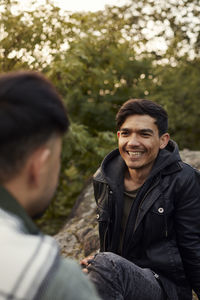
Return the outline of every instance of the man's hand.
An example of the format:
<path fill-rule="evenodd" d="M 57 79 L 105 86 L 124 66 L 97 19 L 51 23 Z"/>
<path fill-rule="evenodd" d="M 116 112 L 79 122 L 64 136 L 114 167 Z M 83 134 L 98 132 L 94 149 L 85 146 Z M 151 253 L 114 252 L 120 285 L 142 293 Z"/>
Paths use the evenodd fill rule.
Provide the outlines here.
<path fill-rule="evenodd" d="M 94 258 L 94 256 L 89 256 L 85 258 L 80 261 L 80 264 L 82 268 L 82 270 L 84 273 L 88 273 L 88 269 L 87 268 L 90 264 L 91 260 L 95 259 Z"/>

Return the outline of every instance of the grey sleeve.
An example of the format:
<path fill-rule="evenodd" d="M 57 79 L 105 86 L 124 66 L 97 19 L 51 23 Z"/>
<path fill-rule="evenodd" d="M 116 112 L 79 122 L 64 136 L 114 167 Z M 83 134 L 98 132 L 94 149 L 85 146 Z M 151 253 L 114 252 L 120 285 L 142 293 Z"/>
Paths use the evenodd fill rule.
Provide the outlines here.
<path fill-rule="evenodd" d="M 77 263 L 69 259 L 60 259 L 60 262 L 58 268 L 55 273 L 52 277 L 48 282 L 45 289 L 40 298 L 40 300 L 65 300 L 63 299 L 72 300 L 100 300 L 94 287 L 85 274 L 81 270 Z"/>

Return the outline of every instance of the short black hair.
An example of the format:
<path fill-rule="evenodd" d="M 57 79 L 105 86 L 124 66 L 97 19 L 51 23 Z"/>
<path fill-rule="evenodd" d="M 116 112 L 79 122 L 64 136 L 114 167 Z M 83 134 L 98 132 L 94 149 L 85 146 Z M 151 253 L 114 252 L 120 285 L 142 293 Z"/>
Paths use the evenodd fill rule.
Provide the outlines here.
<path fill-rule="evenodd" d="M 69 121 L 66 110 L 60 96 L 53 85 L 51 83 L 45 76 L 38 72 L 30 71 L 20 71 L 16 72 L 12 72 L 0 75 L 0 181 L 1 183 L 9 179 L 19 171 L 26 159 L 28 155 L 38 147 L 47 142 L 49 138 L 55 134 L 62 135 L 66 132 L 69 126 Z"/>
<path fill-rule="evenodd" d="M 159 137 L 160 136 L 167 132 L 168 128 L 168 115 L 164 108 L 156 103 L 150 100 L 142 99 L 130 99 L 123 104 L 119 110 L 116 116 L 116 121 L 117 129 L 119 130 L 125 121 L 128 116 L 135 115 L 148 115 L 155 119 L 156 120 L 155 124 L 157 125 L 159 133 Z"/>

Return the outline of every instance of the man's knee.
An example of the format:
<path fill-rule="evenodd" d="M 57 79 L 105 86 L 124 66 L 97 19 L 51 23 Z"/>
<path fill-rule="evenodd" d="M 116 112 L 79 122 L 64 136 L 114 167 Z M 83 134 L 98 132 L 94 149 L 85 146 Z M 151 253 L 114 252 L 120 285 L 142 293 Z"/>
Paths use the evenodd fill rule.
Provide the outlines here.
<path fill-rule="evenodd" d="M 113 261 L 114 261 L 118 258 L 114 257 L 118 255 L 115 254 L 110 252 L 100 252 L 95 255 L 93 261 L 92 259 L 92 263 L 104 264 L 106 265 Z"/>
<path fill-rule="evenodd" d="M 138 266 L 124 258 L 114 253 L 110 252 L 101 252 L 97 254 L 96 254 L 91 264 L 96 270 L 98 269 L 102 269 L 107 272 L 110 273 L 110 272 L 113 273 L 114 272 L 119 274 L 120 273 L 122 277 L 124 275 L 122 274 L 126 274 L 129 272 L 134 273 L 136 272 L 137 274 L 138 269 L 141 269 Z"/>
<path fill-rule="evenodd" d="M 114 253 L 110 252 L 100 252 L 95 255 L 95 259 L 113 259 L 113 260 L 117 259 L 117 257 L 118 255 Z"/>
<path fill-rule="evenodd" d="M 119 265 L 120 265 L 124 259 L 120 256 L 114 253 L 110 252 L 100 252 L 96 254 L 93 260 L 93 262 L 94 262 L 98 264 L 103 264 L 104 266 L 108 266 L 108 268 L 111 264 L 112 266 Z"/>

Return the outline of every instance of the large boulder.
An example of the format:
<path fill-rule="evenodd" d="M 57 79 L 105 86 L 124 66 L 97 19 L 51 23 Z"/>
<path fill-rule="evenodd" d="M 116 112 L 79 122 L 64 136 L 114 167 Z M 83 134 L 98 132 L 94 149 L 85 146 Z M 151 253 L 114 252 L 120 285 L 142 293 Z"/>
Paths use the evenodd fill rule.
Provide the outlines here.
<path fill-rule="evenodd" d="M 60 244 L 61 252 L 64 257 L 70 257 L 78 260 L 86 256 L 94 254 L 99 248 L 98 229 L 98 225 L 96 219 L 96 206 L 93 194 L 92 180 L 91 179 L 83 190 L 83 191 L 78 198 L 67 221 L 65 226 L 62 229 L 55 237 L 59 244 Z M 194 151 L 184 150 L 180 152 L 182 160 L 196 168 L 200 169 L 200 151 Z"/>
<path fill-rule="evenodd" d="M 93 194 L 92 180 L 91 179 L 83 190 L 83 191 L 78 198 L 67 221 L 65 226 L 62 229 L 55 237 L 55 238 L 60 245 L 61 250 L 61 254 L 65 257 L 70 257 L 79 260 L 84 257 L 94 253 L 99 249 L 98 228 L 96 218 L 96 206 Z"/>

